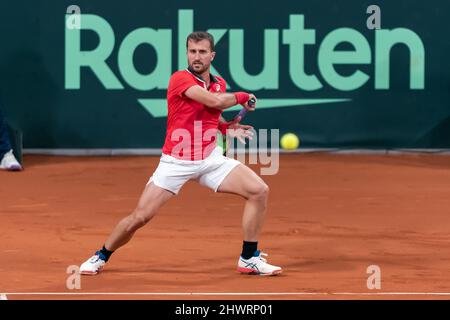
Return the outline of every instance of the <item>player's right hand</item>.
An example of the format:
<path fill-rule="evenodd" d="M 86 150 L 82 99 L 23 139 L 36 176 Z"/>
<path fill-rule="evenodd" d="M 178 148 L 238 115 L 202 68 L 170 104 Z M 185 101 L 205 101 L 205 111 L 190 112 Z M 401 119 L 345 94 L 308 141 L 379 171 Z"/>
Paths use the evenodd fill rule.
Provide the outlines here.
<path fill-rule="evenodd" d="M 254 99 L 255 103 L 250 106 L 248 103 L 248 100 L 244 105 L 243 103 L 243 107 L 249 111 L 254 111 L 256 107 L 257 101 L 256 96 L 253 94 L 249 94 L 249 100 Z"/>

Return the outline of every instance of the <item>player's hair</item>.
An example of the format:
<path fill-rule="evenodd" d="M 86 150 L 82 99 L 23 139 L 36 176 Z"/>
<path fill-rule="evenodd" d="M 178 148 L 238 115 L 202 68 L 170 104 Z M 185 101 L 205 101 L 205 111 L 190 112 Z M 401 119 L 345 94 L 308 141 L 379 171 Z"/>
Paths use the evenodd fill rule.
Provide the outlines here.
<path fill-rule="evenodd" d="M 189 40 L 194 40 L 192 41 L 197 42 L 203 40 L 208 40 L 210 43 L 211 52 L 212 50 L 213 52 L 215 47 L 214 42 L 214 38 L 210 33 L 203 31 L 195 31 L 188 35 L 186 42 L 186 47 L 187 49 Z"/>

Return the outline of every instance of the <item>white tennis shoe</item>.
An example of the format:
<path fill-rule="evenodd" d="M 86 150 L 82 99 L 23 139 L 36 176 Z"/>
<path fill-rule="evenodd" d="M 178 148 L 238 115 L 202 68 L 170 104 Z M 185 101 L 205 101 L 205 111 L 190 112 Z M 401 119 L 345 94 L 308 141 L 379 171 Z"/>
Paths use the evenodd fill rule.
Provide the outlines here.
<path fill-rule="evenodd" d="M 22 167 L 15 157 L 13 153 L 13 150 L 8 151 L 3 157 L 0 162 L 0 169 L 2 169 L 10 171 L 21 171 L 22 169 Z"/>
<path fill-rule="evenodd" d="M 237 270 L 241 273 L 249 274 L 253 274 L 266 276 L 275 275 L 282 273 L 282 268 L 280 267 L 269 264 L 263 256 L 268 256 L 267 254 L 257 250 L 254 254 L 254 256 L 249 259 L 245 259 L 241 256 L 238 262 L 238 266 Z"/>
<path fill-rule="evenodd" d="M 80 274 L 85 275 L 95 275 L 99 273 L 103 268 L 106 263 L 106 262 L 99 257 L 100 256 L 96 254 L 89 259 L 80 266 Z"/>

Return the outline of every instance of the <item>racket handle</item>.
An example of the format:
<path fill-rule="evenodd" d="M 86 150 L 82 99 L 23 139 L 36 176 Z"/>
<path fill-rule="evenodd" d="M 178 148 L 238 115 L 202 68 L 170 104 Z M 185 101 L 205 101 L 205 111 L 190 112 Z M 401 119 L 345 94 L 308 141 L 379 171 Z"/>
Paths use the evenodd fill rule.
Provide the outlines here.
<path fill-rule="evenodd" d="M 240 111 L 236 117 L 241 117 L 242 120 L 245 116 L 248 110 L 244 108 L 240 110 Z M 248 104 L 249 106 L 253 106 L 255 103 L 256 102 L 254 98 L 252 98 L 248 101 Z"/>
<path fill-rule="evenodd" d="M 236 117 L 241 117 L 242 120 L 245 116 L 247 112 L 247 109 L 244 108 L 240 110 L 240 111 Z"/>

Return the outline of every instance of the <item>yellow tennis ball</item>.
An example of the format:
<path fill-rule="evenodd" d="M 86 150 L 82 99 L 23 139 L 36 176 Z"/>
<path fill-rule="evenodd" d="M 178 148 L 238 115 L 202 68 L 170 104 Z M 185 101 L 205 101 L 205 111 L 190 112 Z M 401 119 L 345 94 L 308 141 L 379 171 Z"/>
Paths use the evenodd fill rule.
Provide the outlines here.
<path fill-rule="evenodd" d="M 283 135 L 280 142 L 283 149 L 289 150 L 293 150 L 298 148 L 300 142 L 298 137 L 293 133 L 287 133 Z"/>

